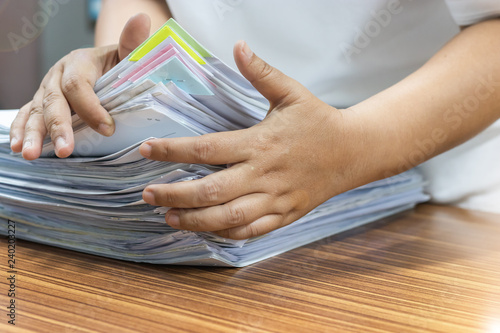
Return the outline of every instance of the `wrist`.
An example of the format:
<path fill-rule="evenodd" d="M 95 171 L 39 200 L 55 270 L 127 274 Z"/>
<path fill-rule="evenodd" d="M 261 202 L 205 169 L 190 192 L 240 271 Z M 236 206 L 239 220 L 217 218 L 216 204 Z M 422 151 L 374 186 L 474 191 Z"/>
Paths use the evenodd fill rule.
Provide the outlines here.
<path fill-rule="evenodd" d="M 402 139 L 402 134 L 398 132 L 400 128 L 397 124 L 384 118 L 382 112 L 375 110 L 364 110 L 356 107 L 339 110 L 342 116 L 344 127 L 343 131 L 348 144 L 349 154 L 349 163 L 352 167 L 352 172 L 358 176 L 353 180 L 359 186 L 395 175 L 405 171 L 414 166 L 403 162 L 402 158 L 403 154 L 401 150 L 404 146 Z"/>

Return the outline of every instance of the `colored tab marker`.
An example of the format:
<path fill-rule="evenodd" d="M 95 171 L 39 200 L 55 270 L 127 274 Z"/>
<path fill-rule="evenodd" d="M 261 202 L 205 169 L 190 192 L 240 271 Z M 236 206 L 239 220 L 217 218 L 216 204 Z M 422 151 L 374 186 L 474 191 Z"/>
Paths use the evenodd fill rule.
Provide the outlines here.
<path fill-rule="evenodd" d="M 155 33 L 144 42 L 135 50 L 131 54 L 128 61 L 138 61 L 168 37 L 172 37 L 194 60 L 200 64 L 206 64 L 205 60 L 200 55 L 196 50 L 175 32 L 178 31 L 183 37 L 187 37 L 188 42 L 193 43 L 194 39 L 182 29 L 179 30 L 178 24 L 172 19 L 170 19 Z M 211 56 L 209 52 L 198 43 L 195 42 L 196 49 L 201 50 L 204 57 L 205 56 Z"/>

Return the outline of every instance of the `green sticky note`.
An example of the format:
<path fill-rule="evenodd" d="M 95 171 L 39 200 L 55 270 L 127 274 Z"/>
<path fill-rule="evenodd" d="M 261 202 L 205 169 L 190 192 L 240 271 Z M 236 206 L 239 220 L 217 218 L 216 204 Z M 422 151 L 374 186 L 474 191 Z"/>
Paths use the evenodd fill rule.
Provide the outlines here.
<path fill-rule="evenodd" d="M 173 19 L 169 19 L 166 24 L 179 36 L 187 42 L 200 56 L 205 57 L 212 57 L 212 54 L 200 44 L 185 30 Z"/>

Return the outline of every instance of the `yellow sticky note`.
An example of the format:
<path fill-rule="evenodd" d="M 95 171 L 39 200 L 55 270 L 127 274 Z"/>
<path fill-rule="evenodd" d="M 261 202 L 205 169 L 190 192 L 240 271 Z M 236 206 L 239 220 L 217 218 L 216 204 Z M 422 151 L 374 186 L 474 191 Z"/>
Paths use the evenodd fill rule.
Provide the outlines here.
<path fill-rule="evenodd" d="M 168 24 L 166 24 L 147 40 L 132 52 L 130 56 L 129 61 L 137 61 L 139 60 L 168 37 L 172 37 L 188 54 L 200 64 L 204 64 L 206 63 L 203 58 L 199 56 L 197 52 L 192 49 L 187 43 L 174 32 Z"/>

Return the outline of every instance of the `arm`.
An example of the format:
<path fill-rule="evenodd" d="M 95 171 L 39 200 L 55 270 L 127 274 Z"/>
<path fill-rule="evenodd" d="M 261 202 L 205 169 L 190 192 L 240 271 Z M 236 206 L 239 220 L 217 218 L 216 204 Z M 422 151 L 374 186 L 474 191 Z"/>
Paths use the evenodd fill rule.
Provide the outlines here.
<path fill-rule="evenodd" d="M 139 13 L 145 13 L 149 15 L 151 19 L 151 30 L 155 31 L 163 25 L 171 16 L 171 15 L 165 0 L 103 0 L 96 26 L 95 39 L 95 46 L 101 46 L 117 44 L 121 33 L 128 19 L 133 16 Z"/>
<path fill-rule="evenodd" d="M 497 58 L 500 51 L 500 18 L 477 24 L 465 29 L 446 45 L 421 68 L 401 82 L 351 108 L 356 113 L 362 118 L 368 132 L 375 130 L 385 133 L 384 149 L 378 152 L 381 160 L 386 161 L 380 169 L 385 171 L 380 177 L 402 172 L 462 143 L 477 134 L 500 117 L 500 63 Z M 384 131 L 379 130 L 385 127 Z"/>
<path fill-rule="evenodd" d="M 143 193 L 144 200 L 150 204 L 174 207 L 166 215 L 166 222 L 175 228 L 197 231 L 213 231 L 223 236 L 238 239 L 260 235 L 293 222 L 333 196 L 364 184 L 402 172 L 469 139 L 500 117 L 500 38 L 500 19 L 477 24 L 465 29 L 451 41 L 421 68 L 397 84 L 347 110 L 338 110 L 320 101 L 297 82 L 267 64 L 251 52 L 244 42 L 235 46 L 235 60 L 241 72 L 271 103 L 270 112 L 264 121 L 254 127 L 240 131 L 211 134 L 195 138 L 157 139 L 144 143 L 141 147 L 142 155 L 150 159 L 191 163 L 232 164 L 230 168 L 198 180 L 182 183 L 148 186 Z"/>

